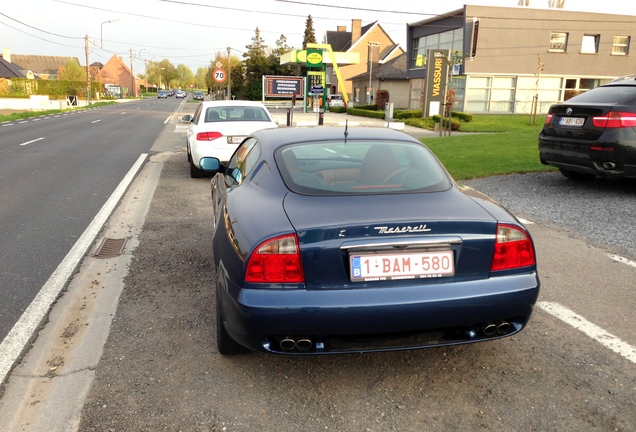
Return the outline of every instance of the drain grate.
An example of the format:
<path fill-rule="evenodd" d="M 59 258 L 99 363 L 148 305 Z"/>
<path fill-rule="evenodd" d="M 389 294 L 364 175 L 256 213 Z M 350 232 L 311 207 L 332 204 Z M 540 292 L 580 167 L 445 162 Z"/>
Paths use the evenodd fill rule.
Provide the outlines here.
<path fill-rule="evenodd" d="M 118 256 L 122 254 L 129 239 L 128 236 L 127 238 L 117 239 L 105 238 L 96 246 L 91 255 L 97 258 L 112 258 Z"/>

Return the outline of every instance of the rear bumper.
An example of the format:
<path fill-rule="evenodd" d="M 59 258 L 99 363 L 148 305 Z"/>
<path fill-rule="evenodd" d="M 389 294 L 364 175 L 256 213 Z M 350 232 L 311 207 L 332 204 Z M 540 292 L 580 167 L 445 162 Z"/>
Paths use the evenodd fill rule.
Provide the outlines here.
<path fill-rule="evenodd" d="M 191 145 L 192 160 L 197 167 L 200 168 L 200 161 L 202 157 L 215 157 L 223 162 L 227 162 L 231 157 L 238 146 L 237 144 L 226 144 L 227 137 L 222 137 L 212 141 L 197 141 Z"/>
<path fill-rule="evenodd" d="M 512 335 L 521 330 L 528 322 L 539 293 L 539 280 L 536 272 L 526 274 L 497 277 L 485 280 L 443 285 L 351 290 L 329 290 L 325 291 L 232 289 L 218 292 L 225 328 L 233 339 L 252 350 L 296 354 L 316 354 L 392 350 L 418 348 L 466 343 Z M 281 348 L 280 340 L 285 337 L 309 339 L 312 345 L 301 351 Z M 505 332 L 486 334 L 484 327 L 493 324 L 507 323 L 511 327 Z"/>
<path fill-rule="evenodd" d="M 538 146 L 541 164 L 550 165 L 565 170 L 605 177 L 621 178 L 625 177 L 636 178 L 636 148 L 630 142 L 622 141 L 617 136 L 615 140 L 602 140 L 585 143 L 575 140 L 568 140 L 540 134 Z"/>

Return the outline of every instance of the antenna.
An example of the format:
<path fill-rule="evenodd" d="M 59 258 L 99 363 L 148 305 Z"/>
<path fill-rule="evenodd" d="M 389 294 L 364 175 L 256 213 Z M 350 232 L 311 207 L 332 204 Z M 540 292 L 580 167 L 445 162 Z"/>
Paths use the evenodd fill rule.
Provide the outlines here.
<path fill-rule="evenodd" d="M 344 130 L 345 143 L 346 145 L 346 141 L 349 134 L 348 131 L 348 119 L 346 119 L 345 122 L 345 132 Z"/>

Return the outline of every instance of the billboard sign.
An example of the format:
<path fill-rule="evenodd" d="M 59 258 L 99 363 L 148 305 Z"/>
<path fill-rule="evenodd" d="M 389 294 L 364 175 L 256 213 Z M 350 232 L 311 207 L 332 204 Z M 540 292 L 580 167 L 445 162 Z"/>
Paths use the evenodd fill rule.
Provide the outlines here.
<path fill-rule="evenodd" d="M 298 99 L 304 97 L 303 79 L 302 77 L 270 76 L 265 76 L 265 96 L 268 97 L 291 98 L 295 95 Z"/>

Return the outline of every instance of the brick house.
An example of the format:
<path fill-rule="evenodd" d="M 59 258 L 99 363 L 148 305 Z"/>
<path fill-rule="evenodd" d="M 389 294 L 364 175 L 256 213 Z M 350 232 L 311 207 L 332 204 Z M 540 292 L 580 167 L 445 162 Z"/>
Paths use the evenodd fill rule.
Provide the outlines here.
<path fill-rule="evenodd" d="M 397 44 L 390 37 L 377 21 L 363 26 L 361 19 L 352 19 L 352 30 L 348 32 L 346 26 L 338 26 L 336 31 L 327 31 L 324 38 L 324 43 L 330 44 L 334 52 L 359 53 L 360 63 L 340 67 L 340 72 L 346 88 L 340 88 L 332 67 L 327 67 L 327 76 L 328 94 L 347 93 L 350 100 L 356 103 L 366 103 L 370 95 L 374 95 L 377 88 L 378 81 L 372 81 L 370 89 L 368 79 L 365 84 L 361 81 L 356 81 L 356 85 L 349 79 L 364 73 L 368 73 L 369 69 L 383 64 L 403 54 L 404 50 Z M 369 60 L 371 60 L 371 68 Z"/>
<path fill-rule="evenodd" d="M 139 85 L 137 81 L 134 77 L 130 69 L 124 62 L 122 58 L 114 55 L 108 61 L 97 73 L 96 80 L 102 84 L 102 87 L 111 85 L 114 86 L 121 87 L 122 92 L 121 97 L 130 96 L 139 96 Z"/>

